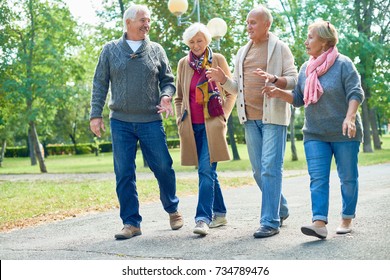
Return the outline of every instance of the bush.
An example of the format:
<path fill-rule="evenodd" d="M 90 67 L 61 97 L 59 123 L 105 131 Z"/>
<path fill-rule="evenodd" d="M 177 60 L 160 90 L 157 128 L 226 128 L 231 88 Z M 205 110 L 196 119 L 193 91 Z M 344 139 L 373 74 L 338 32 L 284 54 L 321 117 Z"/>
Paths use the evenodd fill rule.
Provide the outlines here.
<path fill-rule="evenodd" d="M 60 155 L 69 154 L 73 154 L 75 153 L 74 149 L 74 145 L 56 144 L 48 144 L 46 147 L 47 151 L 49 155 Z"/>
<path fill-rule="evenodd" d="M 91 144 L 80 144 L 76 145 L 76 154 L 79 155 L 84 154 L 88 154 L 92 153 L 92 149 L 93 151 Z"/>
<path fill-rule="evenodd" d="M 180 146 L 180 139 L 167 139 L 167 142 L 168 148 L 176 148 Z"/>
<path fill-rule="evenodd" d="M 100 152 L 105 153 L 112 152 L 112 143 L 110 142 L 104 142 L 99 144 Z"/>
<path fill-rule="evenodd" d="M 77 144 L 76 147 L 72 144 L 48 144 L 46 147 L 47 155 L 61 155 L 78 154 L 76 155 L 95 153 L 96 149 L 96 143 L 83 143 L 81 144 Z M 5 157 L 28 157 L 29 155 L 28 150 L 26 146 L 19 147 L 6 147 Z M 106 153 L 112 152 L 112 142 L 98 142 L 99 152 Z M 180 145 L 180 139 L 167 139 L 168 148 L 178 148 Z"/>
<path fill-rule="evenodd" d="M 7 147 L 5 152 L 4 157 L 28 157 L 29 155 L 28 150 L 26 146 L 22 146 L 18 147 Z"/>

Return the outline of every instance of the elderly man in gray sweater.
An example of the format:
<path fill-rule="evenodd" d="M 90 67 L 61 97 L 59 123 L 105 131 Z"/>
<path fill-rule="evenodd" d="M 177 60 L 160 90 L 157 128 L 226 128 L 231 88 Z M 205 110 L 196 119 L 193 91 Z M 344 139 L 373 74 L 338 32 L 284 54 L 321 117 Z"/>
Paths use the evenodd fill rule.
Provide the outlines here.
<path fill-rule="evenodd" d="M 141 234 L 141 224 L 142 218 L 139 212 L 139 202 L 136 187 L 136 167 L 135 160 L 138 141 L 142 150 L 147 163 L 157 179 L 160 190 L 160 199 L 165 210 L 169 215 L 171 229 L 176 230 L 183 226 L 183 219 L 181 214 L 177 211 L 179 200 L 176 195 L 176 182 L 175 173 L 172 167 L 173 162 L 168 150 L 161 114 L 166 116 L 173 115 L 171 100 L 175 92 L 174 79 L 166 54 L 161 45 L 150 41 L 147 35 L 150 28 L 150 10 L 144 5 L 132 5 L 125 12 L 123 17 L 124 33 L 120 39 L 109 42 L 103 48 L 95 71 L 91 101 L 90 128 L 96 136 L 101 137 L 101 130 L 105 131 L 102 114 L 109 88 L 111 92 L 109 103 L 110 115 L 110 124 L 113 150 L 114 168 L 116 176 L 116 190 L 120 206 L 120 215 L 124 226 L 120 233 L 115 235 L 115 239 L 127 239 Z"/>

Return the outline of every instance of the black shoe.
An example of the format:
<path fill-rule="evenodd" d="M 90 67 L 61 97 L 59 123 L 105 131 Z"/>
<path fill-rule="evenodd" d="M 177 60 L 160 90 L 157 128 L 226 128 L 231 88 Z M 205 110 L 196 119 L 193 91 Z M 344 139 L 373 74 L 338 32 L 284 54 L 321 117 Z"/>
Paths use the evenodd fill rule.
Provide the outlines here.
<path fill-rule="evenodd" d="M 289 213 L 288 215 L 284 217 L 280 217 L 280 227 L 282 227 L 284 220 L 285 220 L 289 217 Z"/>
<path fill-rule="evenodd" d="M 263 238 L 270 237 L 279 233 L 279 229 L 272 228 L 267 226 L 260 226 L 253 235 L 256 238 Z"/>

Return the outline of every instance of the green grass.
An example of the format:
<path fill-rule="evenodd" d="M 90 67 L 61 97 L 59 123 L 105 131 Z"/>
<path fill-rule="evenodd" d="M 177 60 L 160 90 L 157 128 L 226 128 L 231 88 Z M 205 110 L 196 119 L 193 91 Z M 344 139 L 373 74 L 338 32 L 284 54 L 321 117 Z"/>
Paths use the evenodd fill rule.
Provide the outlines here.
<path fill-rule="evenodd" d="M 86 180 L 81 182 L 77 181 L 67 181 L 55 182 L 51 181 L 13 182 L 0 182 L 0 231 L 34 225 L 44 222 L 64 219 L 68 217 L 73 217 L 86 212 L 97 211 L 102 211 L 118 207 L 117 197 L 115 191 L 115 182 L 111 180 Z M 157 201 L 159 198 L 159 192 L 156 180 L 148 179 L 137 181 L 137 189 L 140 201 L 145 202 Z M 197 179 L 177 179 L 177 195 L 180 197 L 191 194 L 197 194 Z M 237 177 L 235 178 L 220 178 L 221 185 L 225 188 L 253 184 L 254 180 L 250 177 Z"/>
<path fill-rule="evenodd" d="M 49 173 L 92 173 L 113 172 L 113 166 L 112 153 L 104 153 L 97 156 L 93 154 L 85 155 L 71 155 L 51 156 L 44 160 Z M 0 174 L 32 174 L 40 173 L 39 166 L 31 166 L 30 158 L 4 158 L 3 167 L 0 168 Z M 361 166 L 382 163 L 390 161 L 390 134 L 382 137 L 383 143 L 382 150 L 371 153 L 366 153 L 360 152 L 359 157 L 359 165 Z M 247 150 L 245 145 L 239 144 L 238 147 L 240 158 L 238 161 L 232 161 L 222 162 L 218 164 L 218 170 L 223 171 L 251 170 Z M 305 158 L 302 141 L 297 141 L 296 145 L 299 161 L 291 161 L 291 155 L 290 142 L 287 143 L 284 167 L 287 170 L 298 170 L 307 168 Z M 173 166 L 176 172 L 187 171 L 193 171 L 194 167 L 184 167 L 180 165 L 180 149 L 171 149 L 170 152 L 174 162 Z M 136 160 L 138 172 L 149 172 L 149 169 L 143 167 L 143 161 L 141 153 L 139 152 Z"/>

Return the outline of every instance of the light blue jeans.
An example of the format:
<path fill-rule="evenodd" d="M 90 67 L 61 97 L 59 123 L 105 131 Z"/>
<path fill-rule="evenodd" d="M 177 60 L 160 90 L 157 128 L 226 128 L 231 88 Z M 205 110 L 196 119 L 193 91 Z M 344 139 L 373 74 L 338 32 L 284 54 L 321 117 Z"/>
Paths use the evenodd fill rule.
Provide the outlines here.
<path fill-rule="evenodd" d="M 195 222 L 202 221 L 208 224 L 211 222 L 213 214 L 217 216 L 226 216 L 226 209 L 216 169 L 217 169 L 217 162 L 210 163 L 210 159 L 205 124 L 193 124 L 194 135 L 197 149 L 198 161 L 199 192 L 198 195 L 198 203 L 196 211 Z"/>
<path fill-rule="evenodd" d="M 160 193 L 160 199 L 164 208 L 167 213 L 172 213 L 177 211 L 179 200 L 176 196 L 176 182 L 175 173 L 172 167 L 173 162 L 168 150 L 165 134 L 162 121 L 157 121 L 145 123 L 137 123 L 125 122 L 114 119 L 110 119 L 115 176 L 116 174 L 116 190 L 120 206 L 120 216 L 124 224 L 139 227 L 142 219 L 139 213 L 139 204 L 138 195 L 136 187 L 136 163 L 135 163 L 137 147 L 137 142 L 139 141 L 142 152 L 149 166 L 158 182 Z"/>
<path fill-rule="evenodd" d="M 337 172 L 340 180 L 342 200 L 342 208 L 341 217 L 347 219 L 354 218 L 358 199 L 358 157 L 360 142 L 356 141 L 338 142 L 331 142 L 315 141 L 311 140 L 304 143 L 306 157 L 310 179 L 310 185 L 312 209 L 312 221 L 319 220 L 328 223 L 329 197 L 329 181 L 332 158 L 334 155 L 337 168 Z"/>
<path fill-rule="evenodd" d="M 252 167 L 254 179 L 262 192 L 262 199 L 260 224 L 266 226 L 274 228 L 279 228 L 280 224 L 280 217 L 287 217 L 289 213 L 287 202 L 285 198 L 282 194 L 282 185 L 283 165 L 286 142 L 287 134 L 287 127 L 281 125 L 265 124 L 260 120 L 249 120 L 245 122 L 245 136 L 249 157 Z"/>

